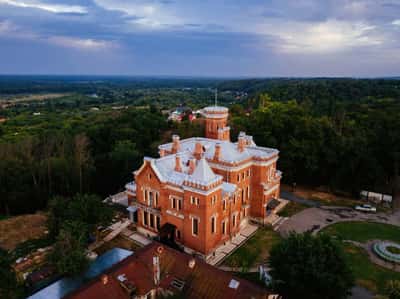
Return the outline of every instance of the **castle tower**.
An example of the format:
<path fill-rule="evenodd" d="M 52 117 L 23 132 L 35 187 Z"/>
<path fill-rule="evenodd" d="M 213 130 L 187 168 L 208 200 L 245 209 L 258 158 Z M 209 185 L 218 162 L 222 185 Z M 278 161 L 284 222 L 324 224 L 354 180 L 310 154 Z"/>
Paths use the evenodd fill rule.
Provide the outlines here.
<path fill-rule="evenodd" d="M 223 140 L 230 140 L 230 128 L 226 126 L 228 117 L 228 108 L 219 106 L 210 106 L 203 109 L 203 114 L 205 117 L 205 137 L 207 138 Z"/>

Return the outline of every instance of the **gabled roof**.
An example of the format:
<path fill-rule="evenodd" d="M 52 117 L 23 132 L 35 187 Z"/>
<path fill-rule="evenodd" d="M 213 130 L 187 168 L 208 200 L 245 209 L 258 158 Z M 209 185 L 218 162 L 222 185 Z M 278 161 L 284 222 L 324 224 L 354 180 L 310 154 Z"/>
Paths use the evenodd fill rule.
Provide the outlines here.
<path fill-rule="evenodd" d="M 189 151 L 183 151 L 176 154 L 168 155 L 164 157 L 156 159 L 151 159 L 151 166 L 156 174 L 162 182 L 168 182 L 177 185 L 183 185 L 184 181 L 207 186 L 216 182 L 222 179 L 222 176 L 214 174 L 207 162 L 204 158 L 199 161 L 196 166 L 195 170 L 193 174 L 189 174 L 189 170 L 188 161 L 194 158 L 193 154 Z M 180 156 L 182 172 L 175 171 L 176 155 Z"/>
<path fill-rule="evenodd" d="M 193 173 L 190 178 L 190 179 L 198 181 L 205 184 L 215 179 L 217 177 L 211 169 L 207 162 L 204 158 L 201 158 L 197 164 L 195 169 Z"/>
<path fill-rule="evenodd" d="M 83 275 L 79 275 L 75 277 L 65 277 L 61 279 L 42 289 L 31 296 L 27 299 L 60 299 L 82 286 L 88 279 L 92 279 L 116 264 L 127 258 L 129 256 L 134 252 L 119 248 L 113 248 L 97 258 L 89 267 L 87 271 Z"/>
<path fill-rule="evenodd" d="M 105 285 L 102 281 L 101 276 L 87 284 L 83 287 L 66 297 L 70 299 L 127 299 L 131 298 L 118 281 L 118 277 L 123 275 L 131 285 L 135 287 L 137 296 L 145 295 L 150 291 L 157 288 L 174 292 L 181 295 L 185 298 L 249 298 L 266 298 L 271 293 L 264 289 L 248 281 L 235 277 L 231 274 L 214 267 L 201 260 L 184 253 L 180 252 L 156 242 L 154 242 L 140 249 L 133 255 L 123 261 L 107 272 L 108 281 Z M 153 266 L 153 256 L 159 256 L 161 274 L 159 286 L 154 285 Z M 173 287 L 171 282 L 177 279 L 183 283 L 183 287 L 181 290 Z M 194 259 L 194 265 L 190 265 Z"/>

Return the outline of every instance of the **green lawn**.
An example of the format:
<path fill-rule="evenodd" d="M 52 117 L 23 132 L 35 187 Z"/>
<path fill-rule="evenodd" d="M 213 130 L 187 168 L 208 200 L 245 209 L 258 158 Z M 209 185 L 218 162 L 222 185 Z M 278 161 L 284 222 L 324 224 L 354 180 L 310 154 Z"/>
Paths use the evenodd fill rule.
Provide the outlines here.
<path fill-rule="evenodd" d="M 363 248 L 357 247 L 348 243 L 341 243 L 345 251 L 346 257 L 352 269 L 356 279 L 356 283 L 366 288 L 375 293 L 384 294 L 385 285 L 390 280 L 400 280 L 400 273 L 392 271 L 377 265 L 370 261 L 368 255 Z M 322 232 L 338 237 L 342 240 L 351 240 L 363 243 L 373 239 L 388 240 L 396 242 L 400 242 L 400 228 L 392 225 L 369 222 L 341 222 L 326 227 Z"/>
<path fill-rule="evenodd" d="M 344 244 L 345 254 L 348 261 L 351 267 L 356 278 L 356 283 L 366 288 L 375 293 L 384 294 L 385 284 L 390 280 L 400 280 L 400 273 L 389 270 L 379 266 L 375 264 L 370 261 L 367 254 L 364 249 L 348 244 Z"/>
<path fill-rule="evenodd" d="M 266 262 L 269 256 L 269 252 L 274 244 L 276 244 L 281 238 L 278 233 L 274 231 L 269 227 L 265 227 L 263 228 L 259 228 L 255 234 L 249 240 L 225 260 L 224 265 L 235 267 L 251 267 Z"/>
<path fill-rule="evenodd" d="M 327 233 L 331 235 L 337 236 L 341 239 L 346 240 L 351 240 L 361 242 L 366 242 L 373 239 L 388 240 L 400 243 L 400 228 L 392 225 L 386 224 L 377 223 L 369 222 L 341 222 L 329 226 L 322 230 L 322 232 Z"/>
<path fill-rule="evenodd" d="M 291 201 L 278 213 L 279 216 L 284 217 L 290 217 L 298 213 L 307 208 L 309 207 L 303 204 Z"/>

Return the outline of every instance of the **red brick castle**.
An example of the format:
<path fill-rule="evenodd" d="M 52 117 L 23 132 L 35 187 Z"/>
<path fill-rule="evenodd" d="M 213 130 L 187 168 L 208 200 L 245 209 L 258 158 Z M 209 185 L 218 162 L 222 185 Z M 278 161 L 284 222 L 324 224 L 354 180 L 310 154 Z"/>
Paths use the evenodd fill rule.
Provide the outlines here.
<path fill-rule="evenodd" d="M 247 226 L 249 219 L 261 223 L 274 209 L 274 201 L 279 198 L 281 173 L 276 168 L 279 152 L 275 149 L 256 146 L 251 136 L 241 132 L 236 143 L 230 142 L 230 129 L 227 125 L 228 109 L 224 107 L 211 106 L 203 109 L 205 120 L 205 137 L 195 137 L 182 140 L 176 135 L 172 135 L 172 142 L 159 146 L 159 158 L 144 158 L 144 162 L 140 169 L 134 172 L 134 181 L 126 185 L 131 218 L 137 225 L 138 231 L 146 235 L 154 236 L 166 233 L 189 252 L 195 252 L 206 257 L 214 253 L 217 248 L 227 242 Z"/>

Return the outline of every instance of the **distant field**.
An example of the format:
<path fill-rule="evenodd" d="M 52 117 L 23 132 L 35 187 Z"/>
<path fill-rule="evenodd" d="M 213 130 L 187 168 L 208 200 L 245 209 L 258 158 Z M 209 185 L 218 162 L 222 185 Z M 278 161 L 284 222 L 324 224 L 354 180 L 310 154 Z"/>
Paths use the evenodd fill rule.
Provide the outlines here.
<path fill-rule="evenodd" d="M 17 216 L 5 219 L 0 221 L 0 247 L 7 250 L 13 250 L 17 245 L 30 239 L 36 239 L 41 238 L 45 236 L 46 227 L 46 223 L 47 217 L 42 213 L 36 213 L 38 214 L 25 215 Z"/>
<path fill-rule="evenodd" d="M 0 97 L 0 101 L 12 104 L 23 102 L 39 101 L 59 98 L 71 95 L 71 93 L 50 93 L 46 94 L 38 94 L 24 95 L 16 96 Z"/>

